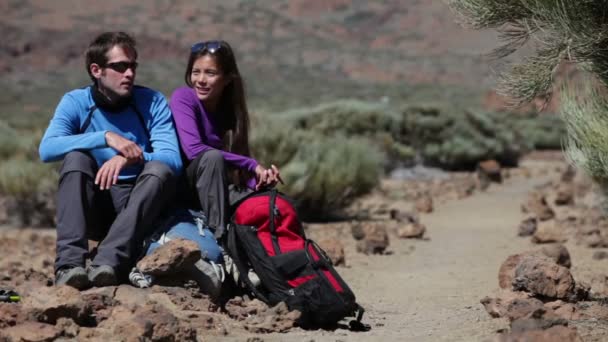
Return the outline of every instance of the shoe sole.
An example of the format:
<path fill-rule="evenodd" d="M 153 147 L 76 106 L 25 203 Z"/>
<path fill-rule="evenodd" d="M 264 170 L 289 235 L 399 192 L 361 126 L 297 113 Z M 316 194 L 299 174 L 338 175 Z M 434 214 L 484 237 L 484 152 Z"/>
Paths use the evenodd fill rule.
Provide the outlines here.
<path fill-rule="evenodd" d="M 88 276 L 84 270 L 83 271 L 82 273 L 75 272 L 74 274 L 69 275 L 69 274 L 65 276 L 66 280 L 60 283 L 56 283 L 56 286 L 66 285 L 77 289 L 80 290 L 84 289 L 90 286 L 90 282 L 88 278 Z"/>
<path fill-rule="evenodd" d="M 100 271 L 92 276 L 93 277 L 88 278 L 89 280 L 93 285 L 94 286 L 98 287 L 113 286 L 118 284 L 118 282 L 116 276 L 114 272 L 109 270 L 100 270 Z"/>
<path fill-rule="evenodd" d="M 221 292 L 221 288 L 222 284 L 220 280 L 215 273 L 212 266 L 205 262 L 200 259 L 195 265 L 187 269 L 186 273 L 194 280 L 198 283 L 199 287 L 203 293 L 205 293 L 212 298 L 219 298 Z"/>

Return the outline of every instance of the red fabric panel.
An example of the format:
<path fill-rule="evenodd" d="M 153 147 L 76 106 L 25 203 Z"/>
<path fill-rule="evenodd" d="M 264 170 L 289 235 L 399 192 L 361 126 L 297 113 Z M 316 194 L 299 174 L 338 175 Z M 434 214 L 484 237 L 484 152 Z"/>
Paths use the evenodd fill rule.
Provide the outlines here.
<path fill-rule="evenodd" d="M 314 275 L 307 275 L 309 276 L 305 276 L 292 279 L 287 281 L 290 286 L 294 288 L 305 283 L 310 280 L 316 278 L 316 276 Z"/>
<path fill-rule="evenodd" d="M 258 196 L 250 198 L 240 204 L 235 214 L 235 221 L 237 224 L 254 226 L 258 227 L 258 237 L 269 256 L 275 256 L 270 230 L 270 212 L 269 208 L 270 196 Z M 276 196 L 275 205 L 278 209 L 280 215 L 275 218 L 275 227 L 279 245 L 282 253 L 303 249 L 304 247 L 304 240 L 300 233 L 300 225 L 295 210 L 288 201 L 278 196 Z"/>
<path fill-rule="evenodd" d="M 323 272 L 330 283 L 334 288 L 337 292 L 343 292 L 343 289 L 339 283 L 330 271 L 326 269 L 327 270 L 323 270 Z M 309 252 L 313 259 L 314 260 L 316 261 L 320 258 L 317 254 L 314 248 L 310 245 L 309 246 Z"/>

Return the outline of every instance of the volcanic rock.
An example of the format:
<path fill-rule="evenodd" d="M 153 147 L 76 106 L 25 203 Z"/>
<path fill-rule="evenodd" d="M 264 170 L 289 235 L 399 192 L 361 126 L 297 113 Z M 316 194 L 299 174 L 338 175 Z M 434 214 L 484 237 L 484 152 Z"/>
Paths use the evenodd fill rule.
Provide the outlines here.
<path fill-rule="evenodd" d="M 196 341 L 196 331 L 185 322 L 181 322 L 169 311 L 164 307 L 160 305 L 145 305 L 143 306 L 118 306 L 113 309 L 110 317 L 99 324 L 96 333 L 101 335 L 100 338 L 106 338 L 109 340 L 116 340 L 137 341 L 141 340 L 164 341 Z"/>
<path fill-rule="evenodd" d="M 397 228 L 397 236 L 400 238 L 422 238 L 426 230 L 426 226 L 420 223 L 408 223 Z"/>
<path fill-rule="evenodd" d="M 335 238 L 326 238 L 318 241 L 319 246 L 324 250 L 331 261 L 333 265 L 337 266 L 341 265 L 345 265 L 345 260 L 344 247 L 341 241 Z"/>
<path fill-rule="evenodd" d="M 534 234 L 537 228 L 537 218 L 535 217 L 528 217 L 521 222 L 518 229 L 518 236 L 524 237 L 526 236 L 530 236 Z"/>
<path fill-rule="evenodd" d="M 521 208 L 524 213 L 529 213 L 534 215 L 541 221 L 552 219 L 555 215 L 554 211 L 547 205 L 546 199 L 544 195 L 538 192 L 533 192 L 528 195 L 528 198 Z"/>
<path fill-rule="evenodd" d="M 501 167 L 499 163 L 495 160 L 487 160 L 481 162 L 478 164 L 476 173 L 479 181 L 480 187 L 483 190 L 487 188 L 491 182 L 502 183 Z"/>
<path fill-rule="evenodd" d="M 431 213 L 433 210 L 433 200 L 431 196 L 427 194 L 425 194 L 418 198 L 415 202 L 415 208 L 417 212 L 424 213 Z"/>
<path fill-rule="evenodd" d="M 158 247 L 152 254 L 146 256 L 136 264 L 141 272 L 156 276 L 174 274 L 194 265 L 201 257 L 201 252 L 197 243 L 193 241 L 182 239 L 174 239 Z"/>
<path fill-rule="evenodd" d="M 542 221 L 538 223 L 536 230 L 532 238 L 532 242 L 537 243 L 546 243 L 563 242 L 567 240 L 564 235 L 563 229 L 561 225 L 557 221 L 553 220 L 547 221 Z"/>
<path fill-rule="evenodd" d="M 515 270 L 515 277 L 512 284 L 514 289 L 527 291 L 535 295 L 545 296 L 545 297 L 562 299 L 567 298 L 575 294 L 575 283 L 573 278 L 568 269 L 553 262 L 545 258 L 533 255 L 527 255 L 522 258 Z"/>
<path fill-rule="evenodd" d="M 480 301 L 490 316 L 495 318 L 502 317 L 506 317 L 510 320 L 514 320 L 525 316 L 539 308 L 543 308 L 543 303 L 539 300 L 530 296 L 529 294 L 524 292 L 500 291 L 497 297 L 494 298 L 486 297 Z"/>
<path fill-rule="evenodd" d="M 14 326 L 25 321 L 27 318 L 24 313 L 22 309 L 20 304 L 12 303 L 0 303 L 0 330 L 10 326 Z"/>
<path fill-rule="evenodd" d="M 385 251 L 389 244 L 389 239 L 386 227 L 381 223 L 376 223 L 366 222 L 360 224 L 362 231 L 364 235 L 363 239 L 358 241 L 356 247 L 357 251 L 366 254 L 381 254 Z"/>
<path fill-rule="evenodd" d="M 608 252 L 606 251 L 596 251 L 592 256 L 593 259 L 596 260 L 603 260 L 608 258 Z"/>
<path fill-rule="evenodd" d="M 0 341 L 21 341 L 42 342 L 53 341 L 57 339 L 62 333 L 61 329 L 53 325 L 37 322 L 27 321 L 15 326 L 10 327 L 0 330 Z"/>
<path fill-rule="evenodd" d="M 582 342 L 582 340 L 578 333 L 576 328 L 560 325 L 552 326 L 544 330 L 528 330 L 520 332 L 513 332 L 501 335 L 497 340 L 499 342 L 524 342 L 528 341 L 541 342 Z"/>
<path fill-rule="evenodd" d="M 82 299 L 79 291 L 74 288 L 67 286 L 60 286 L 56 287 L 41 287 L 27 295 L 23 301 L 23 310 L 30 319 L 51 324 L 55 324 L 59 318 L 63 317 L 70 318 L 80 325 L 88 326 L 94 323 L 94 319 L 91 315 L 92 313 L 91 306 Z"/>
<path fill-rule="evenodd" d="M 574 204 L 574 186 L 570 183 L 560 183 L 557 189 L 555 199 L 554 201 L 555 205 L 570 205 Z"/>
<path fill-rule="evenodd" d="M 256 333 L 283 332 L 287 331 L 293 327 L 301 315 L 299 311 L 289 311 L 285 303 L 282 302 L 271 308 L 264 303 L 256 299 L 247 301 L 240 297 L 236 297 L 231 299 L 226 303 L 225 308 L 229 316 L 240 321 L 244 321 L 246 329 L 251 332 Z"/>
<path fill-rule="evenodd" d="M 417 223 L 419 222 L 419 218 L 417 214 L 418 213 L 406 211 L 402 212 L 397 209 L 391 209 L 389 213 L 390 214 L 390 218 L 398 222 L 413 223 Z"/>
<path fill-rule="evenodd" d="M 571 264 L 570 256 L 568 250 L 562 245 L 557 244 L 553 245 L 548 245 L 536 251 L 529 251 L 509 256 L 503 263 L 500 268 L 498 274 L 499 286 L 504 289 L 508 289 L 511 288 L 513 280 L 515 276 L 515 271 L 524 257 L 529 256 L 535 256 L 541 258 L 545 258 L 550 261 L 554 262 L 561 266 L 569 268 Z"/>

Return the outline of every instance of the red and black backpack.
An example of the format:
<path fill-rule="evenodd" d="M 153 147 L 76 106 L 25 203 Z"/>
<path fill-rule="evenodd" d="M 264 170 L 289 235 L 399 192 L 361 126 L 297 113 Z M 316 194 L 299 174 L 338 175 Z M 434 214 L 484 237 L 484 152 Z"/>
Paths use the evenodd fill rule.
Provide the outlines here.
<path fill-rule="evenodd" d="M 237 204 L 228 227 L 225 243 L 226 252 L 230 255 L 239 272 L 239 279 L 253 295 L 270 305 L 274 305 L 282 301 L 286 303 L 290 310 L 299 310 L 302 314 L 298 324 L 303 327 L 321 327 L 334 325 L 344 317 L 357 317 L 349 324 L 352 330 L 364 330 L 369 328 L 360 322 L 364 311 L 356 302 L 355 295 L 336 271 L 323 250 L 313 241 L 306 238 L 302 225 L 290 200 L 283 194 L 273 189 L 268 191 L 254 193 Z M 255 287 L 247 275 L 252 268 L 262 282 L 259 286 Z"/>

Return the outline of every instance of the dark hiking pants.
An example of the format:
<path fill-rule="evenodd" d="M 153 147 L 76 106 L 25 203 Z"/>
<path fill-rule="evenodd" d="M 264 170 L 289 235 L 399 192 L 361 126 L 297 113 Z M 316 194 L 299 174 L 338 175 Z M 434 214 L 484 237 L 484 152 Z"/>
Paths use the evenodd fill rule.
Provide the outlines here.
<path fill-rule="evenodd" d="M 154 161 L 147 162 L 135 181 L 117 183 L 108 190 L 102 191 L 93 183 L 98 169 L 94 159 L 86 153 L 74 151 L 65 156 L 60 173 L 59 187 L 57 195 L 57 244 L 55 270 L 65 266 L 84 266 L 88 250 L 88 239 L 99 241 L 97 253 L 92 261 L 92 266 L 110 265 L 121 275 L 130 270 L 140 253 L 144 238 L 155 230 L 155 221 L 167 203 L 172 199 L 176 185 L 175 178 L 169 167 L 162 162 Z"/>
<path fill-rule="evenodd" d="M 190 192 L 194 191 L 201 209 L 208 221 L 208 225 L 215 230 L 215 235 L 217 239 L 222 235 L 228 222 L 229 207 L 252 191 L 248 189 L 241 189 L 229 183 L 228 178 L 228 170 L 224 158 L 219 150 L 210 150 L 203 153 L 193 160 L 191 162 L 186 169 L 186 180 L 187 186 Z"/>

